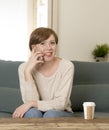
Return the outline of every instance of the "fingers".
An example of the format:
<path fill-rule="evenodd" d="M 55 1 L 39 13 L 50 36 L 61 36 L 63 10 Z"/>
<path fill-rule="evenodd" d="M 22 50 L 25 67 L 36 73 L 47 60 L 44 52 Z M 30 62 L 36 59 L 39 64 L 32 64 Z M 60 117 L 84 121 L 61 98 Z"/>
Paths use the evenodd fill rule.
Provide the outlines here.
<path fill-rule="evenodd" d="M 43 61 L 44 60 L 44 56 L 43 52 L 39 51 L 36 51 L 36 50 L 35 46 L 32 50 L 31 57 L 33 57 L 35 61 L 37 60 L 40 61 L 38 60 Z"/>
<path fill-rule="evenodd" d="M 41 54 L 39 53 L 43 54 L 43 51 L 38 49 L 39 48 L 34 47 L 32 50 L 32 54 L 36 54 L 34 53 L 39 54 Z"/>
<path fill-rule="evenodd" d="M 35 47 L 33 48 L 31 53 L 34 54 L 36 52 L 36 48 Z"/>
<path fill-rule="evenodd" d="M 20 107 L 16 108 L 16 109 L 12 115 L 12 118 L 22 118 L 25 113 L 25 111 Z M 19 109 L 20 108 L 22 109 Z"/>
<path fill-rule="evenodd" d="M 14 118 L 19 118 L 20 117 L 20 113 L 19 113 L 15 111 L 12 116 Z"/>
<path fill-rule="evenodd" d="M 12 118 L 23 118 L 24 113 L 16 112 L 14 112 L 12 116 Z"/>

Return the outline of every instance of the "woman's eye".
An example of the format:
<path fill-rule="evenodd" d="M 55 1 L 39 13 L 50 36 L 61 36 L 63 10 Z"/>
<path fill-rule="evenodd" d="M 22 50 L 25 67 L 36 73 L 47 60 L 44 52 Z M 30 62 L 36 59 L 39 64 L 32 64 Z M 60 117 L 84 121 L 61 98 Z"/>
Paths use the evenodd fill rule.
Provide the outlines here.
<path fill-rule="evenodd" d="M 46 43 L 42 42 L 41 41 L 40 45 L 44 45 Z"/>
<path fill-rule="evenodd" d="M 55 42 L 51 42 L 52 45 L 55 45 L 57 43 Z"/>

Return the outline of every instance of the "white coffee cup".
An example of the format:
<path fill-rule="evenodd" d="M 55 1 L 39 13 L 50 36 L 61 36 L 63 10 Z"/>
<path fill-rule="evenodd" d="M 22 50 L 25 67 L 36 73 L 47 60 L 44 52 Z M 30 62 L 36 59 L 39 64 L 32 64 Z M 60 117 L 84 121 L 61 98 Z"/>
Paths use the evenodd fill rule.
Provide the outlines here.
<path fill-rule="evenodd" d="M 84 102 L 83 105 L 84 115 L 84 119 L 94 119 L 95 105 L 96 107 L 95 102 Z"/>

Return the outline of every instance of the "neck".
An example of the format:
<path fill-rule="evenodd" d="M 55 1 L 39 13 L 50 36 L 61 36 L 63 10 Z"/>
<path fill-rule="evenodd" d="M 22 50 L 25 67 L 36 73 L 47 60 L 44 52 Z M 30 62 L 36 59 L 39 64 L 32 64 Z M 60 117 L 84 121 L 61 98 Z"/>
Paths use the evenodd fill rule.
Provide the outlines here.
<path fill-rule="evenodd" d="M 53 65 L 57 60 L 59 58 L 55 57 L 54 58 L 52 61 L 46 62 L 45 63 L 40 65 L 39 70 L 42 69 L 47 69 L 51 67 L 52 65 L 53 67 Z"/>
<path fill-rule="evenodd" d="M 57 57 L 54 57 L 54 59 L 52 61 L 46 62 L 42 65 L 44 66 L 47 67 L 45 66 L 49 67 L 53 65 L 56 61 L 57 59 Z"/>

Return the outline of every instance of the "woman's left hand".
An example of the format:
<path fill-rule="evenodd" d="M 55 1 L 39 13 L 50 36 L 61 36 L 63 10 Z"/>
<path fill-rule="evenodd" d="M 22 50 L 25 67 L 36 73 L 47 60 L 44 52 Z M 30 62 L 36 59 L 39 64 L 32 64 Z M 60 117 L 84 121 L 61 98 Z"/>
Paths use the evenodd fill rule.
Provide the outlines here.
<path fill-rule="evenodd" d="M 27 103 L 20 105 L 22 106 L 17 107 L 12 116 L 14 118 L 22 118 L 27 111 L 32 107 L 33 102 L 29 102 Z"/>

